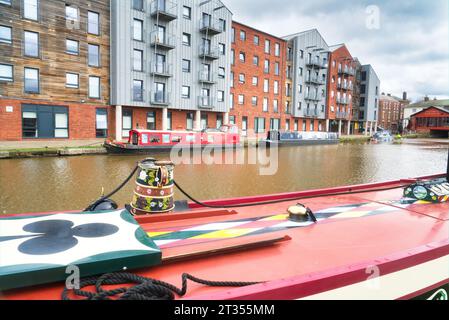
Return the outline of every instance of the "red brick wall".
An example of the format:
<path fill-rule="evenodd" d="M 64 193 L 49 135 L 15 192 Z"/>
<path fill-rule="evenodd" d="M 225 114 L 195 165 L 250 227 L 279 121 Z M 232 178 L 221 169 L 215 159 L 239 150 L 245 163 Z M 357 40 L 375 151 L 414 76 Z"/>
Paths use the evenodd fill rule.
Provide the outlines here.
<path fill-rule="evenodd" d="M 386 129 L 391 129 L 393 125 L 398 125 L 402 119 L 401 115 L 402 113 L 402 107 L 400 101 L 395 101 L 388 99 L 383 99 L 381 98 L 379 102 L 379 113 L 378 117 L 379 125 L 380 126 Z"/>
<path fill-rule="evenodd" d="M 0 140 L 5 140 L 18 141 L 23 140 L 22 135 L 22 123 L 21 108 L 22 104 L 48 105 L 59 106 L 64 106 L 68 107 L 69 117 L 69 139 L 96 139 L 96 108 L 107 108 L 110 114 L 110 106 L 103 106 L 82 104 L 26 100 L 0 99 Z M 11 114 L 6 112 L 6 106 L 13 106 L 13 111 Z"/>
<path fill-rule="evenodd" d="M 348 90 L 344 90 L 338 89 L 338 78 L 342 77 L 342 84 L 345 77 L 349 83 L 351 79 L 354 87 L 355 77 L 351 76 L 344 76 L 338 74 L 338 69 L 340 62 L 343 69 L 346 64 L 349 67 L 354 67 L 353 60 L 352 56 L 348 50 L 345 45 L 344 45 L 339 48 L 331 52 L 329 62 L 327 90 L 327 95 L 326 118 L 332 120 L 336 119 L 337 107 L 337 92 L 340 91 L 341 93 L 341 98 L 346 91 L 347 97 L 349 97 L 349 93 L 353 97 L 353 91 Z M 352 119 L 352 99 L 350 104 L 345 106 L 345 111 L 350 113 L 351 117 L 348 119 Z M 332 98 L 331 92 L 334 91 L 334 97 Z M 334 107 L 334 111 L 330 110 L 332 105 Z M 334 83 L 332 83 L 332 78 L 336 79 Z M 335 60 L 335 66 L 332 64 Z M 340 109 L 342 107 L 340 104 Z"/>
<path fill-rule="evenodd" d="M 234 74 L 234 87 L 230 89 L 234 97 L 234 108 L 230 110 L 230 115 L 235 116 L 237 125 L 241 128 L 242 118 L 244 116 L 248 117 L 248 130 L 254 130 L 254 117 L 261 117 L 265 118 L 265 128 L 269 131 L 270 118 L 275 118 L 280 119 L 281 128 L 285 130 L 285 122 L 286 118 L 290 119 L 291 116 L 285 114 L 285 96 L 286 58 L 287 42 L 282 39 L 276 37 L 257 30 L 233 21 L 233 27 L 235 30 L 235 43 L 231 44 L 235 52 L 235 64 L 231 67 Z M 264 74 L 264 62 L 266 58 L 270 61 L 270 70 L 269 74 Z M 268 97 L 268 112 L 263 112 L 263 98 Z M 264 79 L 269 79 L 269 92 L 265 93 L 263 89 L 264 85 Z M 243 105 L 238 105 L 238 97 L 241 93 L 245 96 L 245 101 Z M 270 40 L 270 54 L 265 53 L 265 40 Z M 279 94 L 274 95 L 274 81 L 279 81 Z M 279 57 L 275 56 L 275 43 L 280 43 L 280 53 Z M 280 66 L 279 76 L 275 75 L 274 70 L 276 61 L 279 62 Z M 278 99 L 278 113 L 273 112 L 273 100 Z M 241 73 L 245 74 L 245 84 L 239 84 L 239 76 Z M 240 40 L 240 30 L 246 31 L 246 41 Z M 258 96 L 258 105 L 253 107 L 252 102 L 252 96 Z M 258 76 L 258 86 L 252 86 L 252 80 L 253 76 Z M 259 56 L 259 66 L 253 65 L 253 56 Z M 246 56 L 245 62 L 241 62 L 239 59 L 240 52 L 244 52 Z M 256 34 L 259 38 L 259 45 L 254 45 L 254 37 Z M 291 128 L 293 128 L 293 121 L 291 121 Z"/>

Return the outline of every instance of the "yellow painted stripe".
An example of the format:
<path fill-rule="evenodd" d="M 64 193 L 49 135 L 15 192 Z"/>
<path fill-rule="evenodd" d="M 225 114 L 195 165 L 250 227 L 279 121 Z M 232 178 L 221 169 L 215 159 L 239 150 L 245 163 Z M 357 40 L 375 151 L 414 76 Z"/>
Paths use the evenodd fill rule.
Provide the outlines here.
<path fill-rule="evenodd" d="M 270 217 L 259 220 L 260 221 L 274 221 L 283 220 L 287 219 L 289 215 L 287 214 L 280 214 L 282 215 L 277 215 Z"/>
<path fill-rule="evenodd" d="M 261 229 L 259 228 L 249 228 L 243 229 L 231 229 L 221 230 L 201 235 L 190 238 L 193 239 L 213 239 L 211 238 L 218 239 L 222 239 L 238 237 Z"/>
<path fill-rule="evenodd" d="M 167 234 L 172 233 L 172 231 L 168 231 L 164 232 L 148 232 L 147 234 L 151 237 L 155 237 Z"/>

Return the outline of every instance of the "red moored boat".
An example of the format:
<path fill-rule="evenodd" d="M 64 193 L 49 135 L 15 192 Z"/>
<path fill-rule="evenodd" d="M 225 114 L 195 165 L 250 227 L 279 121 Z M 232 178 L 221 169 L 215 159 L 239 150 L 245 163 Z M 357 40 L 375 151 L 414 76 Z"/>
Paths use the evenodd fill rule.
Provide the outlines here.
<path fill-rule="evenodd" d="M 205 208 L 193 202 L 179 212 L 135 217 L 138 224 L 161 251 L 160 261 L 153 261 L 153 265 L 132 270 L 135 274 L 158 279 L 180 287 L 182 273 L 188 273 L 206 280 L 263 282 L 236 288 L 208 286 L 191 282 L 183 299 L 409 299 L 420 297 L 427 299 L 447 299 L 447 286 L 449 281 L 449 207 L 446 176 L 440 175 L 370 184 L 272 195 L 209 201 L 205 205 L 230 208 L 218 209 Z M 65 284 L 60 282 L 3 291 L 3 299 L 60 299 Z M 100 239 L 89 243 L 105 250 L 110 245 L 118 246 L 124 243 Z M 9 222 L 22 223 L 26 215 L 1 217 L 0 224 Z M 295 216 L 298 200 L 308 209 L 307 215 Z M 19 251 L 27 253 L 30 249 L 30 244 L 18 239 Z M 65 214 L 43 215 L 41 219 L 61 220 Z M 98 272 L 118 263 L 112 262 L 103 265 Z M 74 230 L 80 243 L 84 235 L 78 230 Z M 114 213 L 107 213 L 111 216 L 105 221 L 112 224 Z M 3 242 L 16 241 L 4 235 Z M 418 198 L 407 198 L 407 194 Z M 122 208 L 122 215 L 128 213 Z M 312 215 L 317 219 L 308 219 Z"/>
<path fill-rule="evenodd" d="M 237 126 L 233 125 L 224 125 L 219 129 L 209 129 L 201 131 L 165 131 L 143 130 L 136 129 L 130 131 L 129 140 L 127 143 L 112 141 L 106 141 L 105 146 L 111 153 L 145 153 L 159 151 L 170 151 L 174 146 L 183 147 L 202 148 L 207 146 L 212 147 L 236 147 L 240 146 L 240 134 Z"/>

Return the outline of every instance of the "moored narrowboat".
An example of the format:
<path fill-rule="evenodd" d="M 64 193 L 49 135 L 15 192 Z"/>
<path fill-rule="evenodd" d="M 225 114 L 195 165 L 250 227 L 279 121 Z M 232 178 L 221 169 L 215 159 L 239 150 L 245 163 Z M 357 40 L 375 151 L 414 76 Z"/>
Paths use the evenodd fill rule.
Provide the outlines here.
<path fill-rule="evenodd" d="M 325 132 L 298 132 L 282 131 L 274 130 L 268 132 L 267 138 L 265 141 L 268 146 L 290 146 L 313 145 L 324 145 L 339 144 L 339 137 L 337 133 Z"/>

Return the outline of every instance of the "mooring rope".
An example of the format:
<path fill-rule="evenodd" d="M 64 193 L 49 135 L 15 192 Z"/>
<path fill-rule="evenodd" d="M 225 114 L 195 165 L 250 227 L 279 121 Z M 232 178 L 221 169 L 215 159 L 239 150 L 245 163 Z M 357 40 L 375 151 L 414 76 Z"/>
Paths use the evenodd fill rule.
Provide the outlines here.
<path fill-rule="evenodd" d="M 84 297 L 84 300 L 111 300 L 111 297 L 115 297 L 119 300 L 174 300 L 176 295 L 183 297 L 187 292 L 187 281 L 189 280 L 193 282 L 212 287 L 241 287 L 259 284 L 262 282 L 244 282 L 222 281 L 211 281 L 198 278 L 186 273 L 182 274 L 182 288 L 179 288 L 169 283 L 158 280 L 137 275 L 130 273 L 110 273 L 97 277 L 93 277 L 82 279 L 80 283 L 79 289 L 69 289 L 65 288 L 62 293 L 62 300 L 72 300 L 69 296 L 71 292 L 78 297 Z M 109 290 L 104 289 L 103 285 L 112 285 L 131 284 L 129 283 L 138 284 L 131 287 L 126 287 Z M 82 290 L 82 289 L 91 286 L 95 286 L 95 292 Z"/>

